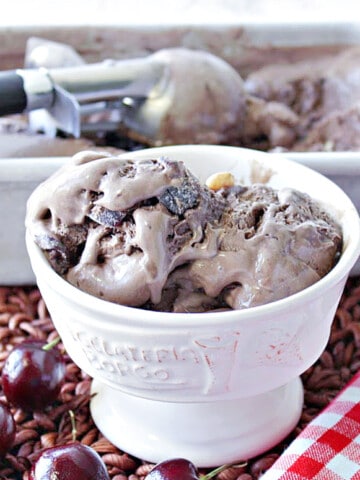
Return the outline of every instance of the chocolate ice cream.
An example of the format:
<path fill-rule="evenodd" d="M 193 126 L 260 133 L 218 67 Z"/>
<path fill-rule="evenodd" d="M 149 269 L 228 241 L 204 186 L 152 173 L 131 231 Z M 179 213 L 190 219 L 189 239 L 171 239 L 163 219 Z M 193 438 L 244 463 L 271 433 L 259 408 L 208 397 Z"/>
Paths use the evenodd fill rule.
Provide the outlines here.
<path fill-rule="evenodd" d="M 275 190 L 263 184 L 247 186 L 231 184 L 214 189 L 213 184 L 203 185 L 182 163 L 166 158 L 135 160 L 90 152 L 74 155 L 72 160 L 37 188 L 28 201 L 26 223 L 28 230 L 55 270 L 72 284 L 93 295 L 122 305 L 174 312 L 198 312 L 219 309 L 240 309 L 267 303 L 292 294 L 316 282 L 334 266 L 342 247 L 341 229 L 319 205 L 305 194 L 291 189 Z"/>
<path fill-rule="evenodd" d="M 337 54 L 311 60 L 303 60 L 292 64 L 276 63 L 270 66 L 266 66 L 253 72 L 246 78 L 245 87 L 248 94 L 262 100 L 266 103 L 271 102 L 279 103 L 289 108 L 297 118 L 294 124 L 294 141 L 286 146 L 291 151 L 313 151 L 332 150 L 336 151 L 359 150 L 359 97 L 360 93 L 359 72 L 360 46 L 345 49 Z"/>

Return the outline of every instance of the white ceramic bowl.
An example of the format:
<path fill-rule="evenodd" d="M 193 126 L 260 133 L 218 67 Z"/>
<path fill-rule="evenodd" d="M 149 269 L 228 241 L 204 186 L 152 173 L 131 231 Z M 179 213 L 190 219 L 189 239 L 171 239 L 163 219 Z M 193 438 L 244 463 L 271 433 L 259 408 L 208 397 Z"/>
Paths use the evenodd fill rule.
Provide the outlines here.
<path fill-rule="evenodd" d="M 271 448 L 292 430 L 299 419 L 303 402 L 303 393 L 299 376 L 320 356 L 328 341 L 331 324 L 348 275 L 360 252 L 360 226 L 358 212 L 346 194 L 336 185 L 318 173 L 300 164 L 273 155 L 269 163 L 267 154 L 233 147 L 189 145 L 153 149 L 129 153 L 123 156 L 135 158 L 166 155 L 173 159 L 183 160 L 190 169 L 203 180 L 216 171 L 231 171 L 238 180 L 246 184 L 256 181 L 263 181 L 274 187 L 290 186 L 307 192 L 323 204 L 340 223 L 343 229 L 344 249 L 339 261 L 332 271 L 314 285 L 292 296 L 269 304 L 240 311 L 194 314 L 159 313 L 121 306 L 91 296 L 75 288 L 55 273 L 38 247 L 27 236 L 27 247 L 37 282 L 58 331 L 70 356 L 84 370 L 94 378 L 93 390 L 96 394 L 91 404 L 93 418 L 100 429 L 110 440 L 122 449 L 141 458 L 156 462 L 172 456 L 186 456 L 199 466 L 210 466 L 251 457 Z"/>

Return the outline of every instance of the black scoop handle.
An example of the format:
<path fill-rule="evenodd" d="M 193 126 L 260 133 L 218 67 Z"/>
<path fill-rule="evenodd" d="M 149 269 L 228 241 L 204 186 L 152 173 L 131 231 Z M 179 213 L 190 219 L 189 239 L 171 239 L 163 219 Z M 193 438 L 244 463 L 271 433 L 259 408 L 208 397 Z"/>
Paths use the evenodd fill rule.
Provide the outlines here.
<path fill-rule="evenodd" d="M 7 71 L 5 72 L 0 72 L 0 115 L 8 115 L 17 113 L 21 113 L 26 109 L 27 101 L 26 93 L 24 89 L 24 82 L 22 77 L 15 71 Z"/>

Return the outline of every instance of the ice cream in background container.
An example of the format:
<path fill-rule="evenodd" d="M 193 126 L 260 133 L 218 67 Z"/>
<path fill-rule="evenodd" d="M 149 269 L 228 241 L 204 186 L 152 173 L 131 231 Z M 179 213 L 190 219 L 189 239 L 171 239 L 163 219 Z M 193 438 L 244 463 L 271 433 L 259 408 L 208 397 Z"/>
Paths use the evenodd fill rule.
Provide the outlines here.
<path fill-rule="evenodd" d="M 175 455 L 190 458 L 198 466 L 213 466 L 255 456 L 275 445 L 294 428 L 302 411 L 303 391 L 299 376 L 320 356 L 328 341 L 331 324 L 348 275 L 360 253 L 360 229 L 358 212 L 349 198 L 337 185 L 313 170 L 273 154 L 270 164 L 267 153 L 234 147 L 203 145 L 180 145 L 124 153 L 118 157 L 82 154 L 48 181 L 52 195 L 48 196 L 46 186 L 40 186 L 29 201 L 27 223 L 27 248 L 39 288 L 70 357 L 93 378 L 91 410 L 95 423 L 106 437 L 118 447 L 140 458 L 156 462 Z M 79 253 L 73 243 L 64 246 L 65 219 L 77 219 L 80 226 L 87 215 L 89 226 L 84 247 L 80 249 L 80 264 L 93 265 L 109 262 L 111 284 L 115 286 L 115 266 L 119 263 L 131 282 L 136 277 L 140 302 L 129 306 L 104 299 L 99 290 L 88 293 L 81 283 L 88 277 L 93 289 L 98 277 L 93 268 L 85 268 L 83 277 L 78 263 L 69 269 L 68 259 Z M 302 288 L 266 300 L 257 296 L 253 307 L 235 308 L 242 299 L 239 277 L 234 274 L 224 296 L 216 295 L 196 304 L 190 292 L 194 285 L 207 296 L 221 284 L 223 267 L 235 272 L 237 261 L 243 273 L 242 281 L 264 273 L 255 290 L 267 296 L 270 276 L 290 287 L 294 280 L 294 271 L 286 278 L 285 269 L 294 267 L 295 245 L 310 262 Z M 191 297 L 191 305 L 211 305 L 211 312 L 196 308 L 189 314 L 186 306 L 178 311 L 157 308 L 161 285 L 171 292 L 176 284 L 177 306 Z M 259 241 L 253 254 L 241 254 L 233 248 L 237 235 L 242 235 L 243 244 Z M 214 187 L 217 172 L 229 173 L 235 184 L 228 190 Z M 292 222 L 296 226 L 291 234 L 294 238 L 276 254 L 272 246 L 289 235 L 287 229 Z M 130 228 L 122 231 L 120 242 L 110 233 L 127 221 Z M 257 203 L 257 208 L 237 209 L 244 200 Z M 77 247 L 84 241 L 83 229 L 71 229 L 79 235 Z M 264 237 L 255 238 L 263 222 L 266 227 Z M 137 175 L 150 166 L 153 170 L 143 178 Z M 217 259 L 214 265 L 203 271 L 212 256 Z M 106 228 L 110 238 L 101 246 Z M 315 275 L 317 262 L 325 270 Z M 265 240 L 268 250 L 259 255 Z M 104 182 L 99 196 L 99 177 Z M 225 223 L 230 226 L 230 234 L 224 230 Z M 125 265 L 123 254 L 132 266 Z M 302 221 L 310 230 L 300 228 Z M 331 258 L 326 268 L 324 258 Z M 119 188 L 102 188 L 110 184 Z M 168 244 L 166 253 L 160 246 Z"/>

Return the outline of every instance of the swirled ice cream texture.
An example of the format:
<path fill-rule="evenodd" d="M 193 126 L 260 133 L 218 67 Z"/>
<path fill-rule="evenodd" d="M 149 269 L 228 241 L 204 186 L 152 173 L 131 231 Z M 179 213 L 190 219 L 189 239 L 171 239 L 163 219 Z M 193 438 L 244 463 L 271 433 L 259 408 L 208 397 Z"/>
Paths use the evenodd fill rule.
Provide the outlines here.
<path fill-rule="evenodd" d="M 240 309 L 267 303 L 295 293 L 314 283 L 331 270 L 340 254 L 342 243 L 340 226 L 306 194 L 287 188 L 277 191 L 261 183 L 248 186 L 237 185 L 214 191 L 201 183 L 182 163 L 166 158 L 139 160 L 126 159 L 92 152 L 79 154 L 35 190 L 28 202 L 26 224 L 34 240 L 45 253 L 54 269 L 68 281 L 80 289 L 100 298 L 128 306 L 175 312 L 199 312 L 220 309 Z"/>

